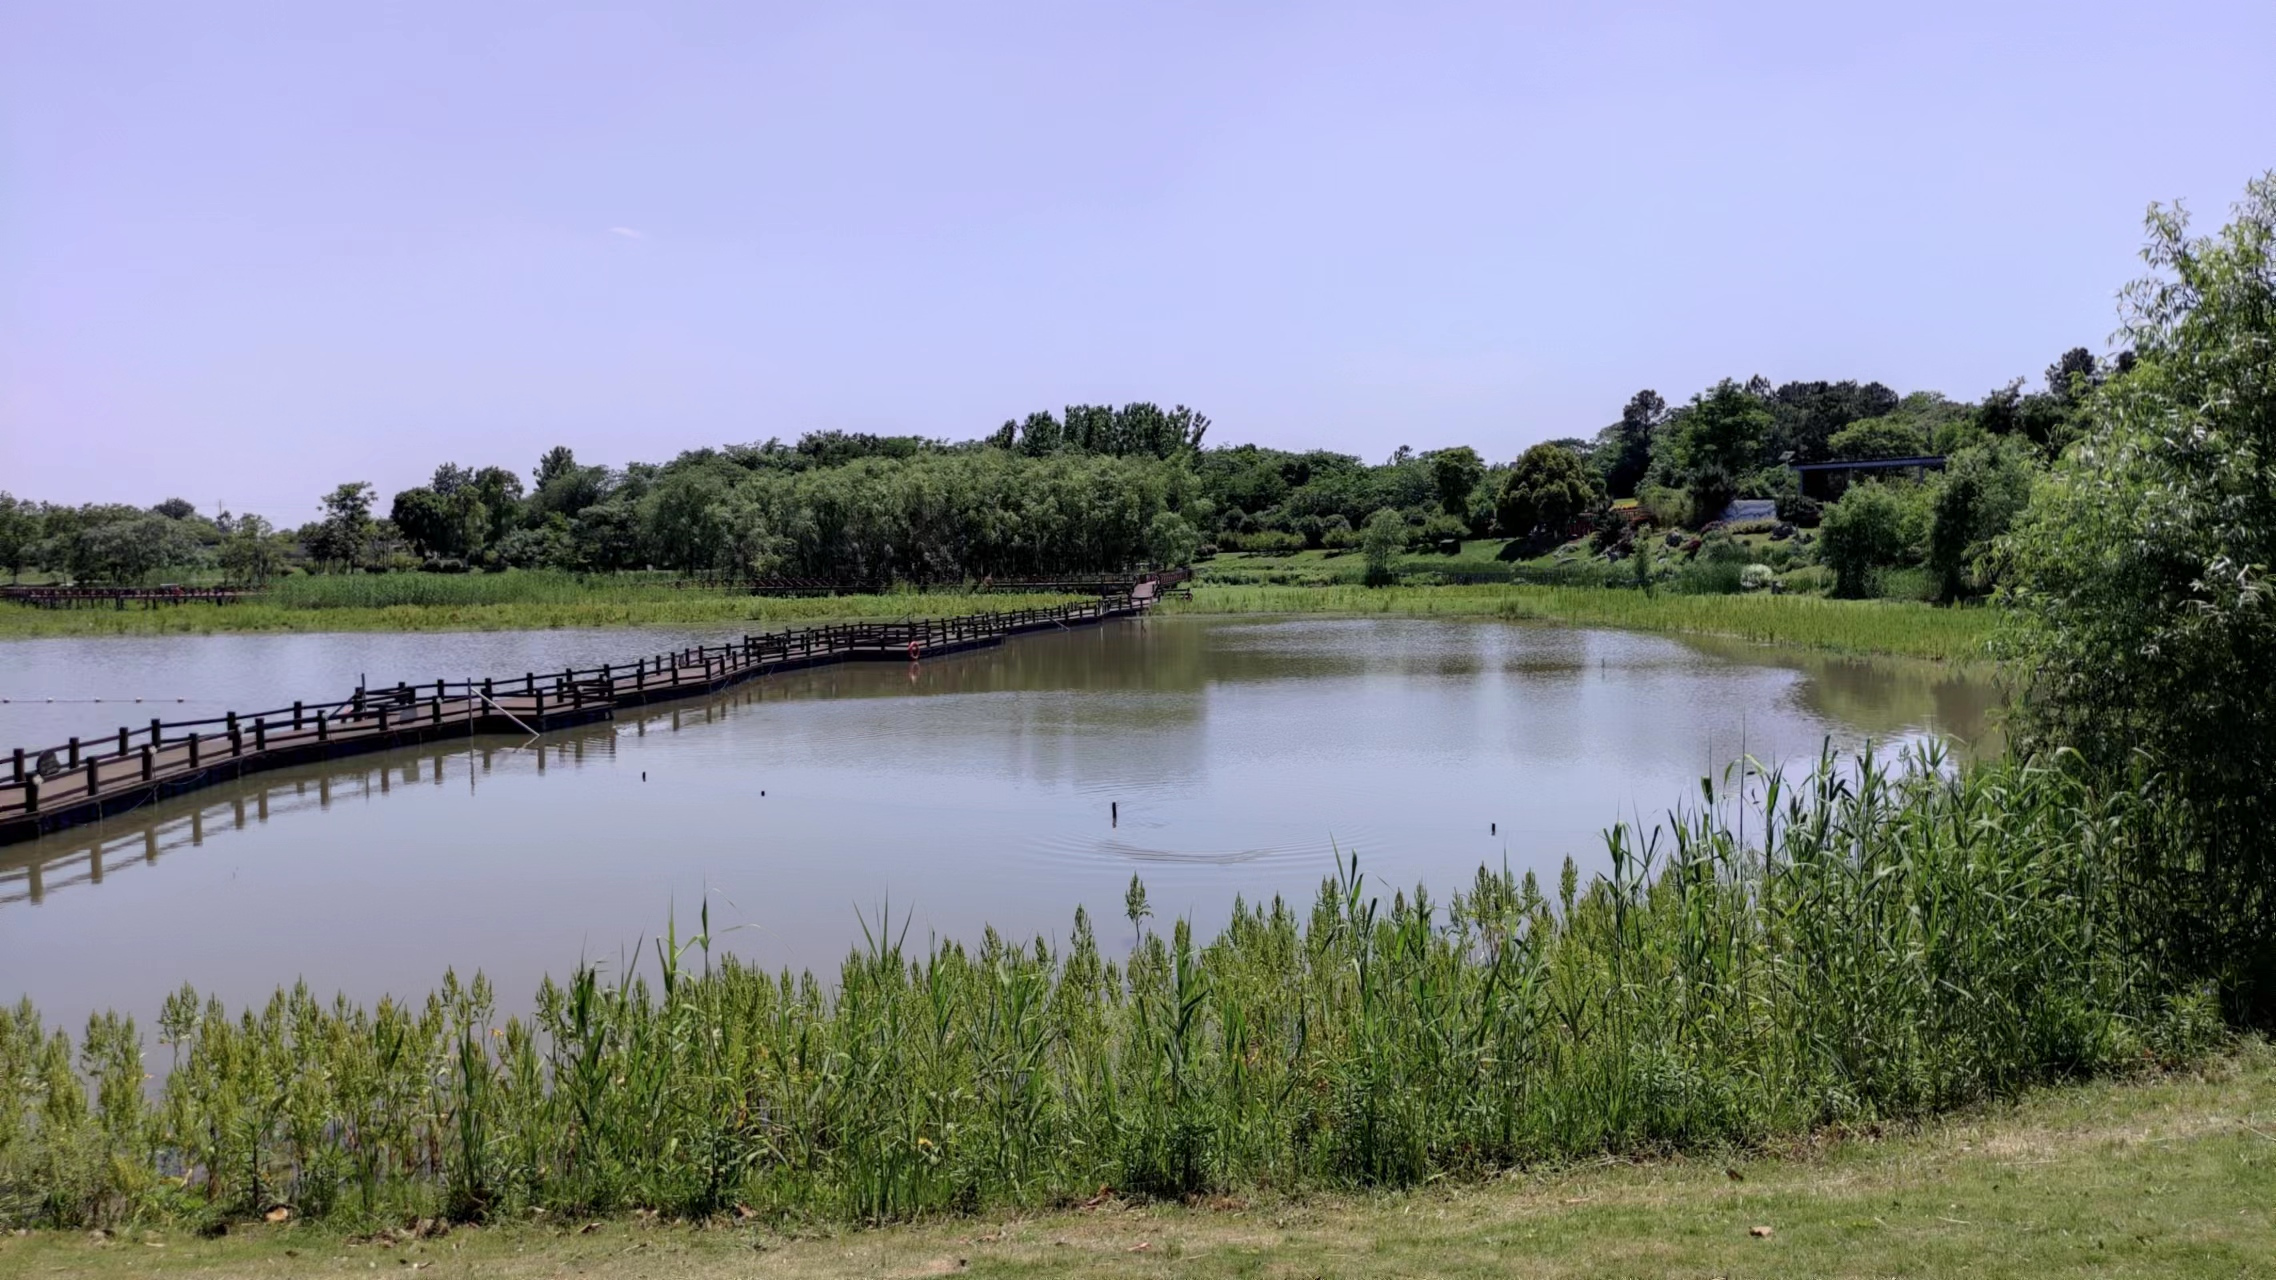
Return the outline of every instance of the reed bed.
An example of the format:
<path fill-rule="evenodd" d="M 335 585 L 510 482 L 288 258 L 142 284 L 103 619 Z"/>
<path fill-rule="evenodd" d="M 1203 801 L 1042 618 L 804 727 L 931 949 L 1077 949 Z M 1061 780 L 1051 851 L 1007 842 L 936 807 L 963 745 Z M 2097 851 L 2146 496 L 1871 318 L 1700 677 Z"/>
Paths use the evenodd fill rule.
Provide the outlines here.
<path fill-rule="evenodd" d="M 871 920 L 832 984 L 808 974 L 767 974 L 712 950 L 707 927 L 662 940 L 637 974 L 582 967 L 538 991 L 531 1016 L 499 1018 L 488 982 L 450 976 L 424 1001 L 326 1002 L 300 987 L 238 1012 L 185 988 L 165 1003 L 152 1061 L 133 1021 L 101 1014 L 75 1040 L 26 1005 L 0 1015 L 0 1221 L 79 1226 L 140 1218 L 203 1222 L 272 1209 L 348 1221 L 622 1211 L 868 1222 L 987 1207 L 1055 1205 L 1099 1190 L 1176 1197 L 1220 1189 L 1396 1186 L 1572 1158 L 1757 1144 L 1824 1125 L 1881 1122 L 2201 1049 L 2220 1035 L 2211 997 L 2168 984 L 2128 946 L 2122 865 L 2165 819 L 2151 801 L 2093 796 L 2062 772 L 2026 762 L 1958 768 L 1927 754 L 1898 765 L 1827 761 L 1803 784 L 1769 781 L 1739 837 L 1732 802 L 1714 797 L 1645 836 L 1620 826 L 1605 834 L 1610 871 L 1583 881 L 1569 861 L 1557 885 L 1487 869 L 1440 907 L 1423 888 L 1382 896 L 1352 861 L 1309 904 L 1239 904 L 1215 938 L 1152 928 L 1135 881 L 1127 925 L 1075 917 L 1068 937 L 909 946 L 894 921 Z M 1102 931 L 1134 939 L 1124 962 Z"/>
<path fill-rule="evenodd" d="M 473 605 L 623 603 L 666 601 L 691 594 L 718 594 L 693 588 L 674 588 L 675 575 L 655 573 L 584 574 L 539 570 L 515 570 L 506 572 L 457 574 L 407 573 L 290 576 L 278 580 L 269 589 L 263 602 L 287 609 L 377 609 L 393 607 L 460 607 Z"/>
<path fill-rule="evenodd" d="M 1199 586 L 1191 603 L 1174 602 L 1164 607 L 1202 613 L 1466 616 L 1548 621 L 1646 631 L 1728 636 L 1756 642 L 1861 654 L 1883 654 L 1946 661 L 1982 660 L 1999 615 L 1989 607 L 1936 607 L 1919 603 L 1878 600 L 1851 601 L 1799 595 L 1696 595 L 1581 586 L 1549 586 L 1516 583 L 1468 586 L 1396 587 Z"/>

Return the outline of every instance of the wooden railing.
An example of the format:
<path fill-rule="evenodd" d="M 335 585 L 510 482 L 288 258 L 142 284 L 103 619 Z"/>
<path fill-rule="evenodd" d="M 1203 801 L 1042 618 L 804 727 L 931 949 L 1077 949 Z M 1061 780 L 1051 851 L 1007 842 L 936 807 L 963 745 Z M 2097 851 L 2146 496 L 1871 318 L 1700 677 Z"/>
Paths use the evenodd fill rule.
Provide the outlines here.
<path fill-rule="evenodd" d="M 645 655 L 628 662 L 515 676 L 359 687 L 337 702 L 308 703 L 187 720 L 163 720 L 45 746 L 13 748 L 0 769 L 0 843 L 12 842 L 137 803 L 284 764 L 440 737 L 491 732 L 531 732 L 613 716 L 616 709 L 713 691 L 771 672 L 846 660 L 909 660 L 992 644 L 1020 632 L 1094 623 L 1143 611 L 1147 601 L 1126 595 L 1053 607 L 901 621 L 834 624 L 745 636 L 741 640 Z"/>
<path fill-rule="evenodd" d="M 123 610 L 130 603 L 138 603 L 147 608 L 195 603 L 229 604 L 262 593 L 258 588 L 230 587 L 162 587 L 150 588 L 26 586 L 0 587 L 0 600 L 43 608 L 80 608 L 108 606 Z"/>

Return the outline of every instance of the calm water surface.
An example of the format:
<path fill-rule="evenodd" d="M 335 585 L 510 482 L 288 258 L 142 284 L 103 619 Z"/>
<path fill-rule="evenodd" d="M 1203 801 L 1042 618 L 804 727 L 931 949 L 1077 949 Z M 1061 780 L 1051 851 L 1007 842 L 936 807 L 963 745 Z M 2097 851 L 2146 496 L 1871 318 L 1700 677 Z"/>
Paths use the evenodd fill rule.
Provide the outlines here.
<path fill-rule="evenodd" d="M 1700 776 L 1740 756 L 1805 761 L 1821 748 L 1939 733 L 1979 738 L 1994 694 L 1980 677 L 1928 666 L 1796 656 L 1747 646 L 1511 623 L 1427 620 L 1240 620 L 1166 617 L 1019 639 L 999 649 L 923 663 L 852 665 L 771 678 L 710 699 L 528 741 L 491 737 L 270 773 L 0 852 L 0 1000 L 29 994 L 47 1015 L 74 1022 L 105 1005 L 144 1015 L 181 982 L 241 1003 L 297 978 L 362 999 L 430 989 L 447 966 L 489 972 L 509 1009 L 582 956 L 616 962 L 677 915 L 685 934 L 707 896 L 721 944 L 764 964 L 831 969 L 882 908 L 914 936 L 1064 935 L 1079 903 L 1116 939 L 1129 876 L 1144 876 L 1157 917 L 1219 923 L 1236 894 L 1307 901 L 1342 849 L 1385 887 L 1427 881 L 1441 898 L 1486 863 L 1553 873 L 1567 854 L 1594 868 L 1603 827 L 1693 799 Z M 399 636 L 222 636 L 0 644 L 0 697 L 209 696 L 240 707 L 338 693 L 367 671 L 375 682 L 615 661 L 702 638 L 695 633 L 551 632 Z M 0 744 L 98 733 L 119 720 L 111 704 L 0 705 Z"/>

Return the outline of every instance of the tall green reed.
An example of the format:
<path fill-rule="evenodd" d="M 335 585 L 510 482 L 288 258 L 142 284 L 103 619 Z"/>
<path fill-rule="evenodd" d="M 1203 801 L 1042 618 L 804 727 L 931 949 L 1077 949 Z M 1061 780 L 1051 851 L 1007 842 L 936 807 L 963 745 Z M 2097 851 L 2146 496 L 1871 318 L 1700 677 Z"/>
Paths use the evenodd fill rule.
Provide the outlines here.
<path fill-rule="evenodd" d="M 2168 819 L 2153 800 L 2093 794 L 2058 766 L 2026 761 L 1956 768 L 1925 752 L 1898 762 L 1824 759 L 1808 777 L 1751 776 L 1745 798 L 1715 790 L 1650 832 L 1618 825 L 1604 834 L 1608 870 L 1585 880 L 1568 860 L 1552 897 L 1532 875 L 1485 868 L 1440 907 L 1422 886 L 1384 897 L 1351 857 L 1323 882 L 1309 910 L 1240 901 L 1215 937 L 1149 928 L 1134 888 L 1135 947 L 1121 962 L 1104 954 L 1083 911 L 1066 938 L 909 944 L 907 920 L 871 919 L 832 984 L 715 955 L 708 911 L 692 938 L 670 929 L 640 973 L 583 966 L 540 989 L 529 1016 L 498 1019 L 487 983 L 449 976 L 423 1006 L 325 1004 L 298 987 L 237 1016 L 185 989 L 167 1003 L 159 1033 L 173 1060 L 154 1098 L 145 1093 L 133 1024 L 104 1015 L 75 1043 L 26 1005 L 0 1013 L 0 1217 L 30 1224 L 227 1216 L 284 1204 L 345 1219 L 653 1209 L 681 1215 L 872 1221 L 991 1206 L 1053 1204 L 1109 1186 L 1166 1197 L 1240 1187 L 1385 1186 L 1584 1156 L 1760 1142 L 1820 1125 L 1910 1117 L 2047 1081 L 2193 1054 L 2220 1033 L 2209 999 L 2165 980 L 2135 943 L 2123 865 Z"/>

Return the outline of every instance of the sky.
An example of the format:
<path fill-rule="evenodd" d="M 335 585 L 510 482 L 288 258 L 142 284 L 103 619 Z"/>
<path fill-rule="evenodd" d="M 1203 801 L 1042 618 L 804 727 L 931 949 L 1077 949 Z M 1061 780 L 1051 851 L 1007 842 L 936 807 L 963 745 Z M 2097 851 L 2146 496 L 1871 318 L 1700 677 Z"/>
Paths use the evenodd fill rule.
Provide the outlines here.
<path fill-rule="evenodd" d="M 189 500 L 298 524 L 342 480 L 408 488 L 445 460 L 529 470 L 552 444 L 609 465 L 824 428 L 966 439 L 1040 407 L 1150 400 L 1209 413 L 1212 439 L 1361 454 L 1470 442 L 1498 459 L 1546 438 L 1593 433 L 1642 387 L 1679 401 L 1721 377 L 1870 379 L 1972 399 L 2081 345 L 2107 350 L 2149 202 L 2182 199 L 2210 232 L 2251 177 L 2276 165 L 2276 3 L 2050 4 L 1169 3 L 913 4 L 234 3 L 13 0 L 0 4 L 0 489 L 57 502 Z"/>

